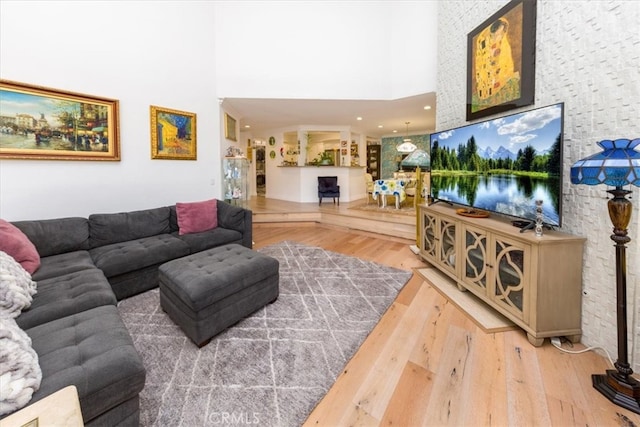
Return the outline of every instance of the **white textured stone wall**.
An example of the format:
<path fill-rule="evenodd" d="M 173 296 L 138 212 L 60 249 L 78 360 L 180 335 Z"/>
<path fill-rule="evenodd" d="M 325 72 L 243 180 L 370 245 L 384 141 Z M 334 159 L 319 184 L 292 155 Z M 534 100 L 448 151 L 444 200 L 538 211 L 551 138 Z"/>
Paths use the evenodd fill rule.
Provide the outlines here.
<path fill-rule="evenodd" d="M 583 278 L 582 341 L 585 345 L 605 347 L 615 362 L 617 355 L 615 273 L 615 251 L 611 240 L 612 226 L 607 213 L 607 188 L 603 186 L 577 186 L 570 183 L 568 170 L 575 161 L 599 151 L 596 142 L 607 138 L 640 138 L 640 33 L 637 26 L 640 21 L 640 1 L 574 1 L 538 0 L 537 8 L 535 105 L 524 107 L 522 111 L 559 102 L 565 102 L 564 139 L 563 231 L 589 238 L 585 247 Z M 439 1 L 438 18 L 438 70 L 436 131 L 465 125 L 467 34 L 508 2 L 504 1 L 449 1 Z M 632 187 L 633 216 L 629 229 L 630 243 L 627 250 L 627 276 L 629 360 L 636 373 L 640 372 L 640 194 L 637 187 Z M 518 112 L 513 110 L 503 114 Z"/>

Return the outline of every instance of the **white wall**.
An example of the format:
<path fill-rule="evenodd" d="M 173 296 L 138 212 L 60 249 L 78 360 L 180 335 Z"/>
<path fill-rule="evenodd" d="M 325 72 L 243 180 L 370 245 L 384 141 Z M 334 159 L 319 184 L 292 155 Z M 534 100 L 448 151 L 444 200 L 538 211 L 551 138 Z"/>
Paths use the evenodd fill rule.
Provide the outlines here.
<path fill-rule="evenodd" d="M 138 209 L 221 196 L 221 157 L 231 142 L 224 139 L 220 97 L 285 98 L 392 99 L 435 91 L 435 71 L 436 3 L 406 1 L 278 2 L 132 1 L 121 2 L 27 1 L 0 0 L 0 78 L 120 100 L 120 136 L 122 160 L 118 162 L 0 160 L 0 217 L 10 220 L 48 218 Z M 197 114 L 198 161 L 151 160 L 149 117 L 150 104 Z"/>
<path fill-rule="evenodd" d="M 50 218 L 65 216 L 85 216 L 91 213 L 140 209 L 214 197 L 219 193 L 217 186 L 212 187 L 209 182 L 220 175 L 219 145 L 220 141 L 219 111 L 215 86 L 214 31 L 210 24 L 214 18 L 214 4 L 209 2 L 158 2 L 136 1 L 111 3 L 107 2 L 47 1 L 39 2 L 1 1 L 0 6 L 0 78 L 120 100 L 120 162 L 5 160 L 0 161 L 0 217 L 8 220 Z M 151 160 L 150 131 L 150 104 L 195 113 L 197 117 L 197 161 Z"/>
<path fill-rule="evenodd" d="M 434 92 L 437 79 L 437 43 L 432 42 L 438 38 L 437 1 L 398 1 L 392 3 L 390 16 L 392 21 L 382 25 L 392 28 L 390 48 L 391 76 L 392 74 L 391 98 L 400 98 L 428 92 Z"/>
<path fill-rule="evenodd" d="M 434 91 L 436 82 L 434 62 L 436 57 L 436 2 L 396 1 L 351 1 L 331 2 L 309 1 L 244 1 L 240 2 L 222 2 L 218 5 L 215 24 L 217 37 L 216 48 L 218 88 L 220 97 L 286 98 L 311 99 L 394 99 Z"/>
<path fill-rule="evenodd" d="M 536 43 L 535 104 L 521 109 L 525 110 L 563 101 L 565 105 L 564 144 L 563 231 L 586 237 L 583 280 L 583 344 L 605 347 L 615 361 L 617 355 L 615 279 L 613 242 L 609 239 L 613 229 L 607 213 L 605 186 L 578 186 L 570 184 L 569 169 L 574 162 L 600 150 L 595 143 L 603 139 L 639 138 L 638 119 L 640 115 L 640 34 L 633 30 L 640 21 L 640 3 L 624 1 L 578 1 L 568 2 L 538 0 Z M 504 1 L 471 2 L 465 1 L 439 2 L 437 117 L 437 131 L 465 125 L 466 73 L 466 35 L 508 2 Z M 640 191 L 632 186 L 634 211 L 629 229 L 630 242 L 627 252 L 627 275 L 630 361 L 635 372 L 640 372 L 640 249 Z"/>

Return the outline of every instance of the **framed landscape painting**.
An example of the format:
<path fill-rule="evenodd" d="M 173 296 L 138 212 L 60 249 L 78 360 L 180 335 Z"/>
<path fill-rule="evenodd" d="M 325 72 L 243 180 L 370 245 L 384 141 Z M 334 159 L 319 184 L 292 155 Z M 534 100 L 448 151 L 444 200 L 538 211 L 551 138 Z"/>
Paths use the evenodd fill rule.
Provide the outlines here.
<path fill-rule="evenodd" d="M 155 106 L 150 106 L 151 120 L 151 145 L 152 159 L 189 160 L 197 160 L 196 114 L 192 113 Z"/>
<path fill-rule="evenodd" d="M 119 105 L 117 100 L 82 94 L 0 79 L 0 158 L 17 159 L 120 161 L 118 117 Z"/>
<path fill-rule="evenodd" d="M 520 107 L 533 104 L 535 92 L 535 45 L 536 23 L 536 0 L 513 0 L 468 34 L 467 47 L 467 85 L 466 120 L 468 121 Z"/>
<path fill-rule="evenodd" d="M 230 114 L 225 113 L 224 118 L 225 116 L 224 130 L 225 128 L 225 138 L 233 141 L 237 141 L 236 130 L 236 119 L 229 115 Z"/>

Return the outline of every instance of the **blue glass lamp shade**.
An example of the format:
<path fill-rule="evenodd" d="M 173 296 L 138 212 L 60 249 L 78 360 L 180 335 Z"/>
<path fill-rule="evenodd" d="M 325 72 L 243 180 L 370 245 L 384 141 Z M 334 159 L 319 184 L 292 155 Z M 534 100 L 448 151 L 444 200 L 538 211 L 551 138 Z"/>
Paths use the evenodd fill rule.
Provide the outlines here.
<path fill-rule="evenodd" d="M 615 187 L 620 187 L 631 184 L 640 187 L 640 152 L 635 149 L 640 143 L 640 137 L 632 140 L 626 139 L 608 140 L 604 140 L 597 143 L 603 150 L 603 151 L 578 161 L 571 167 L 570 174 L 570 179 L 573 184 L 580 184 L 593 185 L 604 184 Z"/>
<path fill-rule="evenodd" d="M 417 149 L 405 158 L 401 163 L 402 166 L 419 167 L 424 170 L 428 170 L 430 167 L 430 155 L 425 150 Z"/>

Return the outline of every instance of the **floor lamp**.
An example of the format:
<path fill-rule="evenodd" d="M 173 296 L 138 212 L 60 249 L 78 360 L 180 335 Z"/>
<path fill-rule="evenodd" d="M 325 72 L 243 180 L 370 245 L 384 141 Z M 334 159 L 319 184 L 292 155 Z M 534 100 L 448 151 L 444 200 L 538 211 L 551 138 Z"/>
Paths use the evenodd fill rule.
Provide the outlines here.
<path fill-rule="evenodd" d="M 627 335 L 626 260 L 626 245 L 631 239 L 627 236 L 632 210 L 632 204 L 626 197 L 631 191 L 623 189 L 624 186 L 633 185 L 640 187 L 640 153 L 635 149 L 640 143 L 640 138 L 632 139 L 604 140 L 597 143 L 604 151 L 578 161 L 571 168 L 570 175 L 572 184 L 598 185 L 604 184 L 615 188 L 606 191 L 614 197 L 608 200 L 608 212 L 613 225 L 613 233 L 610 238 L 615 242 L 616 260 L 617 341 L 618 347 L 618 355 L 614 370 L 607 370 L 605 374 L 592 374 L 592 386 L 614 403 L 636 413 L 640 413 L 640 382 L 632 377 L 633 371 L 628 362 Z"/>

